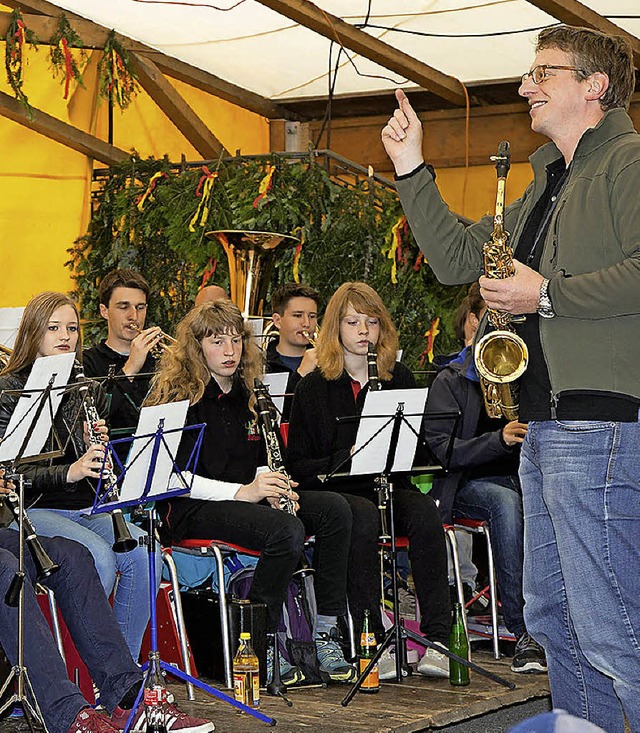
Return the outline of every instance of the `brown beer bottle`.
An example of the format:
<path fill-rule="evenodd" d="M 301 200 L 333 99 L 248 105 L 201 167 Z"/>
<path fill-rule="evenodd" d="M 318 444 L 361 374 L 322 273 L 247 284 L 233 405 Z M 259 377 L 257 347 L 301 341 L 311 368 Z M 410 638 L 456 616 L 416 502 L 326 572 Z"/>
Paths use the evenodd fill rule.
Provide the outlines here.
<path fill-rule="evenodd" d="M 375 636 L 371 629 L 370 612 L 368 609 L 364 611 L 364 617 L 360 643 L 359 666 L 359 673 L 362 674 L 374 656 L 377 650 L 377 644 Z M 377 663 L 366 677 L 361 686 L 359 691 L 363 693 L 376 693 L 380 690 L 378 666 Z"/>

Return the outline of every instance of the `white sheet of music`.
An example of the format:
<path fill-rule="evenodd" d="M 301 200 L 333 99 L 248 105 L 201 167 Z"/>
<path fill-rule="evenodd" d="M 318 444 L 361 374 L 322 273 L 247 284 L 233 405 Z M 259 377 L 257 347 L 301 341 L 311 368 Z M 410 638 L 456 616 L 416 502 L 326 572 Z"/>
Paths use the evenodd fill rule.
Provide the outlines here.
<path fill-rule="evenodd" d="M 35 415 L 40 397 L 53 377 L 53 381 L 49 401 L 43 408 L 22 457 L 26 458 L 40 453 L 51 431 L 52 423 L 64 393 L 64 386 L 67 385 L 76 356 L 75 352 L 43 357 L 35 360 L 24 388 L 26 390 L 38 390 L 21 396 L 16 407 L 11 416 L 4 438 L 0 444 L 0 462 L 13 460 L 18 454 Z"/>
<path fill-rule="evenodd" d="M 263 383 L 267 386 L 269 394 L 277 411 L 277 419 L 278 425 L 281 421 L 281 416 L 284 405 L 286 389 L 289 376 L 289 372 L 266 373 L 262 379 Z"/>
<path fill-rule="evenodd" d="M 382 473 L 385 469 L 395 415 L 399 404 L 403 405 L 405 419 L 419 435 L 428 392 L 428 388 L 409 388 L 411 389 L 382 390 L 367 393 L 361 417 L 371 416 L 360 420 L 356 440 L 356 449 L 366 446 L 353 457 L 350 474 L 354 475 Z M 407 471 L 412 469 L 418 438 L 404 421 L 401 425 L 392 471 L 396 472 Z"/>
<path fill-rule="evenodd" d="M 182 435 L 180 428 L 184 427 L 189 405 L 188 399 L 177 402 L 145 407 L 141 408 L 138 424 L 127 460 L 127 471 L 121 487 L 119 501 L 124 502 L 140 498 L 146 483 L 154 446 L 153 434 L 158 430 L 160 420 L 164 419 L 163 429 L 166 445 L 160 445 L 148 500 L 162 498 L 162 494 L 172 489 L 183 487 L 184 485 L 173 469 L 172 457 L 176 456 Z"/>

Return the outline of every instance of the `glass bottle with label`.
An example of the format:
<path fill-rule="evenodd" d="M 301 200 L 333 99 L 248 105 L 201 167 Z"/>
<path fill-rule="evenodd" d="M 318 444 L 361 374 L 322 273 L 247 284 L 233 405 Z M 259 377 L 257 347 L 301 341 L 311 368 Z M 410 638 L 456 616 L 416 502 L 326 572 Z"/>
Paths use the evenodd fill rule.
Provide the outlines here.
<path fill-rule="evenodd" d="M 375 636 L 371 629 L 370 611 L 367 608 L 364 612 L 364 617 L 360 643 L 359 666 L 359 673 L 362 674 L 376 653 L 377 649 L 377 644 Z M 360 692 L 365 693 L 376 693 L 380 690 L 378 664 L 376 664 L 364 680 L 360 688 Z"/>
<path fill-rule="evenodd" d="M 254 708 L 259 707 L 259 662 L 251 644 L 251 634 L 243 631 L 240 635 L 240 644 L 235 656 L 233 664 L 234 696 L 236 700 Z"/>
<path fill-rule="evenodd" d="M 146 733 L 167 733 L 165 711 L 166 693 L 166 689 L 159 662 L 159 652 L 149 652 L 149 667 L 147 676 L 145 680 L 143 694 L 143 700 L 146 728 Z"/>

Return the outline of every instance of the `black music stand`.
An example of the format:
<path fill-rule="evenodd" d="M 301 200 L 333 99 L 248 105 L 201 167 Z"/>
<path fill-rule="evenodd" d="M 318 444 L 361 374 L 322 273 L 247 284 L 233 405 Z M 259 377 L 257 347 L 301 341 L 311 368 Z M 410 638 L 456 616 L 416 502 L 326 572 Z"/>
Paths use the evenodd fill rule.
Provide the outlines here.
<path fill-rule="evenodd" d="M 46 366 L 38 376 L 47 385 L 42 388 L 3 391 L 1 396 L 5 394 L 18 395 L 28 403 L 23 409 L 15 410 L 16 418 L 11 420 L 2 442 L 11 437 L 15 444 L 2 448 L 2 462 L 10 462 L 12 467 L 11 473 L 15 473 L 14 467 L 20 461 L 34 461 L 60 454 L 60 451 L 39 453 L 47 438 L 60 400 L 52 401 L 54 391 L 64 390 L 71 366 L 66 354 L 54 357 L 47 357 Z M 17 660 L 0 691 L 0 698 L 14 679 L 17 687 L 13 695 L 0 707 L 0 714 L 14 704 L 20 705 L 30 730 L 35 733 L 34 721 L 38 722 L 44 729 L 48 730 L 31 683 L 24 660 L 25 617 L 24 596 L 25 566 L 24 477 L 20 473 L 18 481 L 18 520 L 19 544 L 18 569 L 12 581 L 4 601 L 8 606 L 18 606 L 18 627 Z"/>
<path fill-rule="evenodd" d="M 341 702 L 345 708 L 353 698 L 386 649 L 393 644 L 395 649 L 396 671 L 396 682 L 401 683 L 404 676 L 411 674 L 411 669 L 406 662 L 406 640 L 410 639 L 424 648 L 431 648 L 510 689 L 516 688 L 514 684 L 451 652 L 447 649 L 405 628 L 400 617 L 397 576 L 397 556 L 392 475 L 408 475 L 412 469 L 400 471 L 394 469 L 401 430 L 404 425 L 419 440 L 430 455 L 434 457 L 428 445 L 422 440 L 413 426 L 406 420 L 409 416 L 422 418 L 423 412 L 410 415 L 405 413 L 405 403 L 398 400 L 394 415 L 364 415 L 346 418 L 346 421 L 361 420 L 369 418 L 386 419 L 385 423 L 347 460 L 352 460 L 356 454 L 364 449 L 377 438 L 390 426 L 391 430 L 389 437 L 384 468 L 377 477 L 381 500 L 383 493 L 389 513 L 389 533 L 392 581 L 392 592 L 394 607 L 394 621 L 372 659 Z M 459 413 L 429 413 L 430 419 L 439 418 L 454 419 L 454 425 L 446 454 L 446 462 L 450 460 Z M 445 466 L 436 461 L 433 465 L 428 467 L 429 471 L 445 470 Z M 339 465 L 325 480 L 338 475 Z M 423 473 L 427 467 L 420 467 L 412 471 Z M 375 396 L 383 393 L 374 391 Z"/>
<path fill-rule="evenodd" d="M 180 407 L 180 402 L 141 409 L 141 423 L 150 416 L 158 418 L 156 431 L 114 441 L 132 443 L 131 453 L 135 453 L 127 463 L 126 467 L 122 466 L 112 446 L 108 449 L 123 470 L 123 474 L 118 480 L 122 485 L 125 495 L 120 502 L 105 502 L 106 497 L 97 493 L 93 511 L 97 513 L 132 506 L 143 508 L 148 517 L 148 538 L 147 543 L 149 562 L 150 643 L 149 660 L 157 659 L 162 671 L 200 689 L 272 726 L 276 723 L 274 719 L 240 702 L 160 659 L 158 648 L 156 598 L 157 594 L 156 559 L 158 542 L 157 531 L 157 515 L 153 501 L 189 493 L 197 463 L 204 432 L 206 425 L 202 424 L 165 429 L 165 417 L 159 417 L 164 409 Z M 186 465 L 181 471 L 177 464 L 175 455 L 182 432 L 198 429 L 199 433 Z M 147 662 L 141 666 L 145 676 L 124 730 L 128 733 L 139 705 L 151 664 Z M 125 484 L 127 473 L 134 471 L 140 475 L 145 474 L 142 491 L 133 496 L 130 490 L 135 480 L 135 476 Z M 182 421 L 183 426 L 189 401 L 184 401 Z M 162 475 L 156 473 L 160 463 L 164 464 Z M 169 445 L 166 436 L 172 436 L 174 446 Z M 190 481 L 182 472 L 191 474 Z"/>

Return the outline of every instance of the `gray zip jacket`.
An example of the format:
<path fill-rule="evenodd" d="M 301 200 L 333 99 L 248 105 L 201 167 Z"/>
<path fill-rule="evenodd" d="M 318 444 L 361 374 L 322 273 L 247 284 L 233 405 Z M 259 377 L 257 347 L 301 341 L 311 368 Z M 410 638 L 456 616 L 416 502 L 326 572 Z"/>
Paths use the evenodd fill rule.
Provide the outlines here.
<path fill-rule="evenodd" d="M 640 138 L 624 109 L 609 110 L 597 126 L 585 132 L 576 149 L 567 180 L 551 219 L 543 249 L 539 272 L 550 279 L 549 294 L 557 317 L 539 320 L 540 336 L 554 397 L 573 391 L 602 391 L 640 398 Z M 414 236 L 438 279 L 445 284 L 457 284 L 476 280 L 483 272 L 482 243 L 490 239 L 494 217 L 486 216 L 466 229 L 445 205 L 429 172 L 425 169 L 395 183 Z M 515 249 L 527 219 L 546 186 L 546 166 L 562 155 L 553 143 L 547 143 L 529 157 L 535 177 L 522 196 L 505 209 L 505 229 L 511 233 L 510 244 Z"/>

